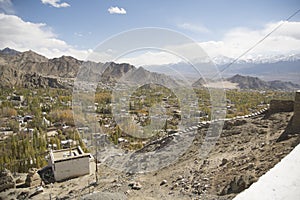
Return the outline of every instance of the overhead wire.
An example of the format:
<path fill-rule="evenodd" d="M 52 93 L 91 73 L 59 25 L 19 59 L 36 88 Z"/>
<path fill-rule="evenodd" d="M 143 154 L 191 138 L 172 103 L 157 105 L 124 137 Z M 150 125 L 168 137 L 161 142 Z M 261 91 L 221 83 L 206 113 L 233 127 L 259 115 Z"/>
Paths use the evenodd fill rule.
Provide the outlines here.
<path fill-rule="evenodd" d="M 219 73 L 213 76 L 212 79 L 216 77 L 219 74 L 220 74 L 226 70 L 239 60 L 241 58 L 251 51 L 252 50 L 266 39 L 272 34 L 276 31 L 286 23 L 292 18 L 300 12 L 300 9 L 297 10 L 297 11 L 292 14 L 281 23 L 271 30 L 271 31 L 258 41 L 252 46 L 240 55 L 233 60 L 233 61 L 226 65 L 223 69 L 219 70 Z"/>

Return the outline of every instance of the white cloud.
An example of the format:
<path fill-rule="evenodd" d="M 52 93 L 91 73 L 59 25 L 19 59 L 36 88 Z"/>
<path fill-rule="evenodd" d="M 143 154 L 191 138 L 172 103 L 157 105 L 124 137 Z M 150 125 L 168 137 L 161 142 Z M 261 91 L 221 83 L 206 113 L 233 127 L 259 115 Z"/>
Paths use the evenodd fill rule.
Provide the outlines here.
<path fill-rule="evenodd" d="M 79 50 L 60 39 L 57 36 L 50 27 L 43 23 L 34 23 L 24 21 L 18 16 L 0 13 L 0 48 L 10 47 L 20 51 L 25 51 L 30 49 L 50 58 L 57 57 L 64 55 L 69 55 L 80 59 L 84 59 L 88 56 L 89 59 L 102 62 L 114 60 L 115 56 L 114 50 L 110 49 L 103 53 L 98 53 L 91 54 L 92 50 Z M 210 41 L 198 43 L 210 57 L 225 56 L 233 58 L 237 57 L 247 50 L 282 22 L 267 23 L 262 29 L 251 29 L 243 27 L 235 28 L 227 31 L 219 41 Z M 245 56 L 245 58 L 253 58 L 258 56 L 263 57 L 267 57 L 271 55 L 300 53 L 300 22 L 285 22 L 285 24 L 259 45 Z M 183 61 L 178 57 L 166 52 L 145 51 L 138 54 L 131 54 L 125 57 L 120 58 L 117 62 L 127 62 L 138 66 L 145 65 L 154 65 L 174 63 Z M 194 54 L 189 57 L 196 58 L 205 58 L 204 52 L 195 52 L 189 51 L 189 44 L 173 47 L 180 52 L 180 48 Z"/>
<path fill-rule="evenodd" d="M 65 2 L 60 3 L 60 0 L 42 0 L 40 1 L 44 4 L 48 4 L 52 6 L 58 8 L 67 7 L 71 6 L 67 3 Z"/>
<path fill-rule="evenodd" d="M 188 23 L 181 23 L 183 24 L 178 24 L 177 26 L 182 29 L 184 29 L 192 32 L 201 33 L 209 33 L 210 31 L 209 29 L 204 26 L 200 25 L 196 25 Z"/>
<path fill-rule="evenodd" d="M 68 55 L 73 56 L 79 59 L 85 59 L 87 55 L 92 51 L 90 50 L 78 50 L 68 44 L 64 41 L 57 38 L 57 37 L 46 24 L 40 23 L 36 23 L 26 22 L 17 16 L 0 13 L 0 48 L 10 47 L 19 51 L 26 51 L 30 49 L 36 52 L 46 56 L 50 58 L 57 57 L 64 55 Z"/>
<path fill-rule="evenodd" d="M 12 0 L 0 0 L 0 11 L 8 14 L 13 14 L 14 12 Z"/>
<path fill-rule="evenodd" d="M 177 63 L 182 61 L 183 60 L 175 55 L 165 52 L 157 52 L 147 51 L 147 52 L 137 55 L 137 56 L 123 57 L 117 60 L 115 60 L 115 62 L 122 63 L 129 63 L 136 66 L 151 65 L 161 65 L 173 63 Z"/>
<path fill-rule="evenodd" d="M 124 8 L 120 8 L 116 6 L 117 7 L 112 7 L 108 8 L 108 12 L 111 14 L 126 14 L 126 10 Z"/>
<path fill-rule="evenodd" d="M 194 44 L 186 44 L 178 46 L 164 47 L 167 49 L 174 49 L 175 52 L 188 52 L 190 58 L 194 61 L 203 61 L 208 62 L 208 58 L 204 55 L 208 54 L 211 58 L 223 56 L 231 58 L 236 58 L 242 54 L 250 48 L 276 27 L 284 22 L 281 21 L 270 23 L 259 29 L 252 29 L 244 27 L 240 27 L 234 28 L 226 32 L 220 40 L 216 41 L 199 42 L 200 47 L 205 51 L 203 52 L 194 52 Z M 300 22 L 286 22 L 265 40 L 240 59 L 256 59 L 254 58 L 265 59 L 275 57 L 278 55 L 283 55 L 300 54 Z M 144 52 L 141 54 L 132 56 L 129 58 L 122 58 L 121 62 L 128 62 L 135 65 L 156 65 L 180 62 L 180 59 L 164 52 Z"/>
<path fill-rule="evenodd" d="M 200 43 L 201 47 L 212 57 L 218 56 L 237 57 L 246 51 L 265 36 L 269 33 L 276 27 L 283 22 L 281 21 L 279 22 L 266 24 L 262 29 L 251 29 L 243 27 L 235 28 L 227 32 L 224 36 L 221 41 L 212 41 L 204 42 Z M 285 24 L 278 29 L 246 55 L 245 57 L 251 57 L 259 55 L 264 56 L 272 55 L 296 53 L 300 53 L 300 22 L 285 22 Z"/>

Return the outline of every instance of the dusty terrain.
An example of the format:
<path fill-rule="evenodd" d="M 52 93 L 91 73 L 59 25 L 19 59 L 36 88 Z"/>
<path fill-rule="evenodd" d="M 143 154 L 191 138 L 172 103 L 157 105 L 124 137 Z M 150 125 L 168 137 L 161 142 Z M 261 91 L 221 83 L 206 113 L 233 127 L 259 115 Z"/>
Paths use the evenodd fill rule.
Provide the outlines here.
<path fill-rule="evenodd" d="M 180 157 L 177 162 L 157 171 L 144 174 L 128 174 L 116 171 L 99 163 L 98 184 L 95 184 L 95 175 L 91 175 L 69 180 L 61 183 L 56 183 L 44 186 L 44 192 L 32 197 L 32 199 L 51 199 L 154 199 L 232 199 L 238 193 L 248 187 L 289 153 L 299 142 L 299 135 L 296 134 L 287 136 L 284 141 L 276 141 L 279 137 L 287 128 L 293 112 L 286 112 L 284 113 L 277 113 L 267 117 L 261 116 L 253 118 L 233 120 L 225 123 L 222 134 L 213 149 L 205 160 L 199 160 L 199 147 L 208 128 L 202 128 L 198 130 L 198 135 L 195 139 L 189 150 Z M 0 194 L 1 199 L 26 199 L 26 194 L 30 193 L 35 188 L 18 188 L 8 190 Z"/>

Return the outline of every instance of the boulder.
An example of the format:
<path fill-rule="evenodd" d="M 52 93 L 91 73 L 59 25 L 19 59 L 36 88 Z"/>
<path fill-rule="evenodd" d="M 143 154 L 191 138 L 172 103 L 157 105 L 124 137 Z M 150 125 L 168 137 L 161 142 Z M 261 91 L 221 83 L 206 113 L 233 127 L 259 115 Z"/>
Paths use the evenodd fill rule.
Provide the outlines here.
<path fill-rule="evenodd" d="M 142 185 L 141 184 L 137 182 L 136 184 L 132 186 L 132 189 L 136 190 L 140 190 L 142 187 Z"/>
<path fill-rule="evenodd" d="M 167 182 L 167 180 L 163 180 L 160 184 L 160 186 L 165 185 Z"/>
<path fill-rule="evenodd" d="M 41 186 L 39 186 L 36 188 L 32 191 L 31 190 L 31 194 L 29 194 L 29 198 L 30 198 L 44 192 L 44 188 Z"/>
<path fill-rule="evenodd" d="M 239 120 L 235 120 L 233 124 L 233 126 L 239 126 L 243 125 L 247 123 L 247 121 L 243 119 Z"/>
<path fill-rule="evenodd" d="M 223 166 L 228 163 L 228 160 L 225 158 L 223 158 L 221 162 L 220 166 Z"/>
<path fill-rule="evenodd" d="M 232 129 L 232 128 L 234 125 L 235 124 L 231 121 L 225 121 L 224 124 L 223 129 L 228 130 Z"/>
<path fill-rule="evenodd" d="M 236 194 L 241 192 L 247 188 L 255 181 L 254 177 L 245 175 L 239 175 L 241 176 L 236 176 L 231 179 L 228 184 L 221 188 L 220 192 L 219 190 L 219 195 L 227 195 L 233 193 L 235 193 Z"/>
<path fill-rule="evenodd" d="M 38 186 L 42 185 L 42 179 L 41 179 L 39 174 L 36 172 L 39 171 L 35 168 L 30 168 L 32 169 L 29 169 L 26 180 L 25 181 L 25 185 L 28 187 Z"/>
<path fill-rule="evenodd" d="M 14 188 L 16 187 L 16 184 L 14 179 L 10 171 L 6 169 L 4 169 L 4 170 L 0 172 L 0 192 L 1 192 L 7 189 Z"/>
<path fill-rule="evenodd" d="M 134 190 L 139 190 L 143 187 L 142 186 L 139 182 L 133 182 L 129 183 L 129 186 Z"/>

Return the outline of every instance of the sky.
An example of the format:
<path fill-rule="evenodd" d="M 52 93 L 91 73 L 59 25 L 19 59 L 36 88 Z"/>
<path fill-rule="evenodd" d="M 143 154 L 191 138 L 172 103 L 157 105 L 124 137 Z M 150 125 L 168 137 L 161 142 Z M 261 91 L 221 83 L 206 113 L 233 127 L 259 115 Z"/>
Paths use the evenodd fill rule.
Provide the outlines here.
<path fill-rule="evenodd" d="M 0 0 L 0 49 L 7 47 L 22 51 L 31 50 L 50 58 L 70 55 L 80 59 L 86 59 L 104 41 L 128 30 L 147 27 L 157 27 L 175 31 L 190 38 L 201 46 L 210 57 L 225 56 L 233 58 L 238 56 L 249 48 L 280 24 L 285 24 L 245 57 L 249 58 L 282 54 L 291 54 L 300 53 L 300 12 L 287 22 L 283 21 L 300 8 L 300 0 L 268 0 L 264 1 L 258 0 L 234 0 L 230 1 L 224 0 L 190 0 L 186 1 L 174 0 L 57 0 Z M 123 60 L 139 65 L 163 64 L 179 62 L 177 57 L 168 53 L 143 50 L 139 53 L 134 53 Z M 103 62 L 113 60 L 113 56 L 108 53 L 98 55 L 97 61 Z M 130 43 L 135 41 L 127 41 Z"/>

